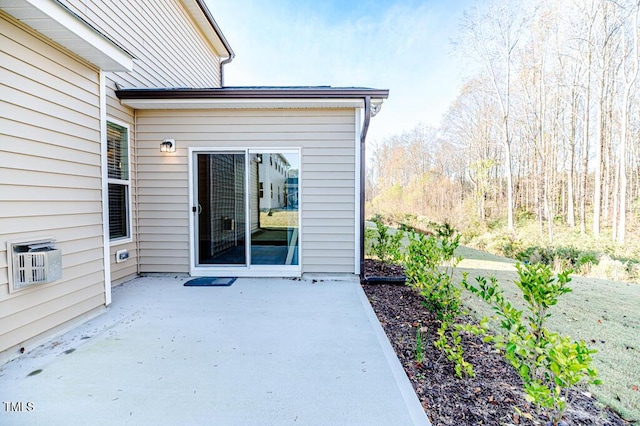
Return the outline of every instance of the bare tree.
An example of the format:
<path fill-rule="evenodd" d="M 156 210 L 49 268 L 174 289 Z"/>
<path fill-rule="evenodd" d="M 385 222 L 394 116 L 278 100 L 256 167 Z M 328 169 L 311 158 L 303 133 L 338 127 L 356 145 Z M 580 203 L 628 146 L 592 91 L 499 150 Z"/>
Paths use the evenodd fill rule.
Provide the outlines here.
<path fill-rule="evenodd" d="M 611 228 L 613 239 L 622 245 L 629 232 L 636 232 L 640 195 L 640 96 L 638 89 L 640 0 L 531 0 L 511 3 L 507 0 L 495 0 L 465 15 L 458 52 L 466 59 L 465 69 L 471 70 L 458 96 L 447 111 L 439 130 L 421 126 L 383 141 L 375 150 L 375 163 L 371 166 L 369 206 L 376 204 L 394 213 L 424 214 L 435 220 L 446 218 L 476 223 L 507 217 L 507 230 L 514 231 L 516 210 L 524 218 L 534 217 L 551 242 L 560 217 L 570 227 L 580 226 L 581 234 L 592 232 L 595 237 Z"/>
<path fill-rule="evenodd" d="M 484 13 L 477 10 L 475 14 L 465 13 L 462 26 L 463 38 L 463 45 L 480 64 L 490 81 L 494 90 L 493 94 L 500 109 L 499 121 L 502 134 L 502 142 L 505 154 L 505 169 L 507 200 L 507 226 L 509 231 L 514 231 L 514 208 L 512 154 L 512 134 L 511 123 L 512 101 L 512 80 L 513 76 L 512 63 L 518 45 L 531 16 L 521 2 L 512 3 L 507 0 L 492 2 Z"/>
<path fill-rule="evenodd" d="M 636 2 L 629 7 L 630 11 L 629 18 L 624 20 L 630 23 L 631 28 L 628 32 L 631 40 L 628 40 L 628 35 L 626 31 L 622 31 L 623 54 L 624 62 L 621 67 L 621 73 L 623 88 L 621 114 L 621 122 L 619 154 L 618 160 L 620 181 L 619 186 L 619 216 L 616 241 L 621 245 L 624 244 L 626 232 L 627 190 L 627 149 L 629 136 L 628 134 L 629 114 L 631 94 L 636 82 L 638 74 L 638 56 L 639 52 L 638 43 L 638 28 L 639 2 Z"/>

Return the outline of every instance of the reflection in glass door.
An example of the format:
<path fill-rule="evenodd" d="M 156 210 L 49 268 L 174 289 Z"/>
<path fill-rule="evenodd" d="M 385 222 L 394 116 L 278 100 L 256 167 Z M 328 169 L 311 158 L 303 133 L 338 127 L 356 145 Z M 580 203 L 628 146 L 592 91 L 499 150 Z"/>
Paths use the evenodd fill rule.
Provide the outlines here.
<path fill-rule="evenodd" d="M 246 235 L 246 192 L 245 183 L 246 169 L 244 152 L 227 152 L 223 153 L 196 153 L 197 205 L 196 210 L 197 242 L 196 265 L 222 265 L 241 266 L 247 264 Z"/>
<path fill-rule="evenodd" d="M 298 187 L 299 171 L 299 153 L 275 152 L 258 152 L 250 151 L 249 173 L 251 249 L 250 264 L 255 265 L 299 265 L 299 219 L 298 207 L 299 191 Z"/>

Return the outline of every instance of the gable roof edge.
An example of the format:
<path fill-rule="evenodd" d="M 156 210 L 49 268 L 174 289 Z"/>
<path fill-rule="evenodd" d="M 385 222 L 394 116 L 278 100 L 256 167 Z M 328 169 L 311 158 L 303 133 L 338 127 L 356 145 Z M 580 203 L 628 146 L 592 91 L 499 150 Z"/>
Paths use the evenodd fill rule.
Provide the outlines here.
<path fill-rule="evenodd" d="M 189 12 L 222 57 L 224 62 L 229 62 L 236 56 L 228 41 L 213 17 L 204 0 L 180 0 L 187 10 Z"/>

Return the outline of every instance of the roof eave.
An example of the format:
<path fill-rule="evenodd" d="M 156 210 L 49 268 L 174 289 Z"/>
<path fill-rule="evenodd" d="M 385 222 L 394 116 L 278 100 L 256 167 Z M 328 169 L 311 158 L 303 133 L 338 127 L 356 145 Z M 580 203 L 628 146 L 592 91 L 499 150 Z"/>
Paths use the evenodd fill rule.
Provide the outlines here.
<path fill-rule="evenodd" d="M 116 91 L 116 95 L 120 100 L 161 99 L 165 100 L 180 99 L 184 100 L 195 99 L 338 99 L 361 98 L 369 97 L 373 99 L 387 99 L 389 94 L 388 89 L 352 88 L 261 88 L 250 89 L 222 88 L 218 89 L 177 88 L 173 89 L 124 89 Z"/>
<path fill-rule="evenodd" d="M 226 38 L 203 0 L 181 0 L 184 5 L 189 12 L 207 36 L 224 61 L 228 62 L 234 58 L 235 54 Z"/>
<path fill-rule="evenodd" d="M 58 1 L 16 0 L 5 0 L 0 3 L 3 10 L 25 24 L 96 66 L 105 71 L 131 71 L 133 67 L 133 56 L 128 52 Z"/>

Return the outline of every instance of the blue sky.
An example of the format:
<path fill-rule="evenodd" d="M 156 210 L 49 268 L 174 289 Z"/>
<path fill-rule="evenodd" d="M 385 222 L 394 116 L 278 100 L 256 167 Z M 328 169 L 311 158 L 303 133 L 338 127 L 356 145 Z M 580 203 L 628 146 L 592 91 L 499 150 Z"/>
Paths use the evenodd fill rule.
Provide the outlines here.
<path fill-rule="evenodd" d="M 374 141 L 412 128 L 420 122 L 436 126 L 457 93 L 461 74 L 458 63 L 451 53 L 451 40 L 456 38 L 462 12 L 471 5 L 471 0 L 358 0 L 272 0 L 206 0 L 211 12 L 236 53 L 236 59 L 225 67 L 225 84 L 229 86 L 254 85 L 318 85 L 370 87 L 390 90 L 390 98 L 384 103 L 381 113 L 372 120 L 369 139 Z"/>

